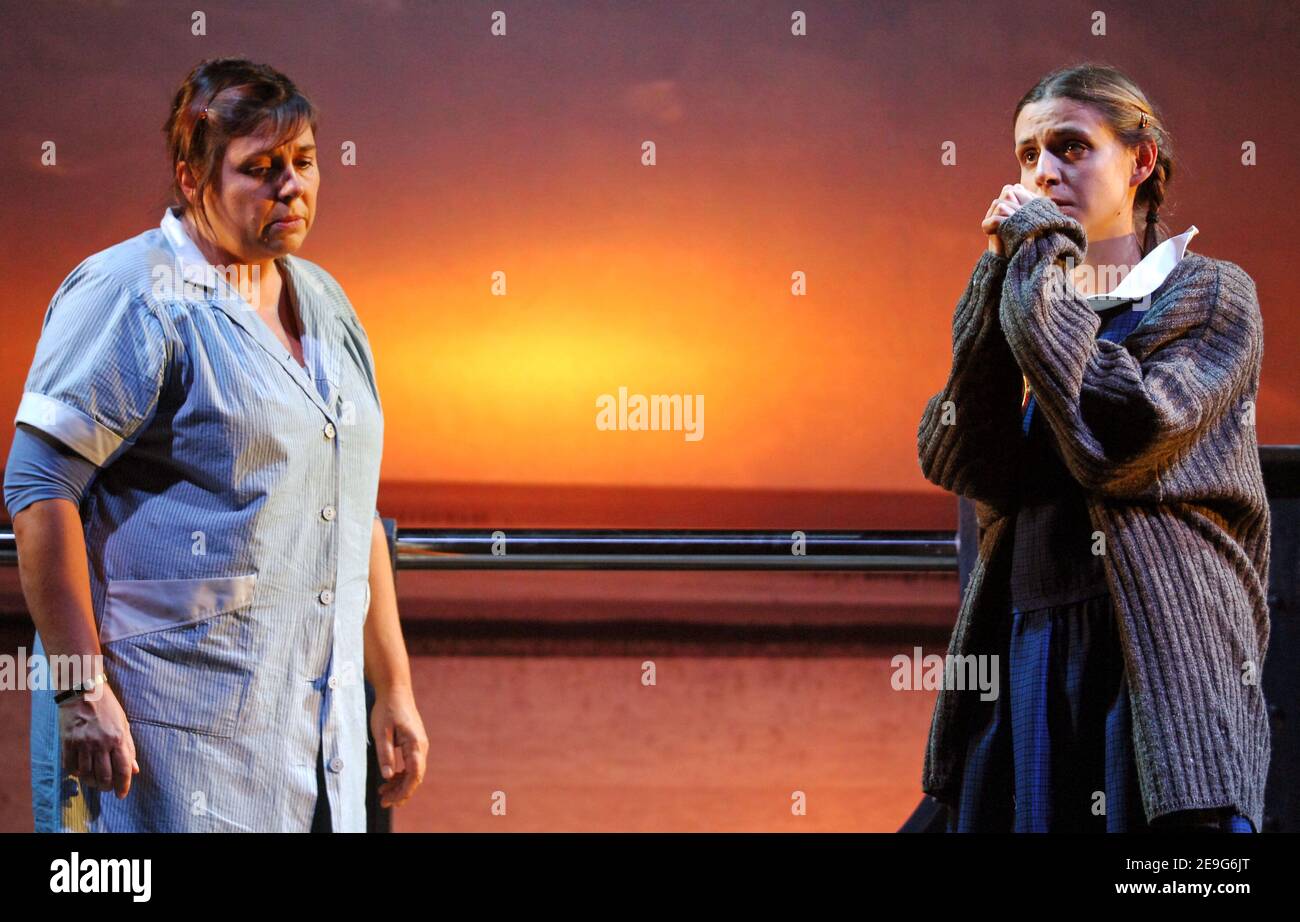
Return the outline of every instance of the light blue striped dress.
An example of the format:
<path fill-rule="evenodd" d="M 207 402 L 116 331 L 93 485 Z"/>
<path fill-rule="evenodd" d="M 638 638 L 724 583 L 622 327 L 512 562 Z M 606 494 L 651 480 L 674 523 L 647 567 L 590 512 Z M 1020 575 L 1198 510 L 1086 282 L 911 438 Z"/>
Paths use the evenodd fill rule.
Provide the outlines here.
<path fill-rule="evenodd" d="M 277 260 L 303 324 L 304 370 L 218 269 L 208 265 L 170 209 L 159 226 L 91 256 L 69 274 L 50 303 L 15 422 L 34 426 L 59 439 L 99 467 L 82 506 L 92 597 L 108 679 L 128 715 L 140 770 L 127 797 L 86 789 L 62 772 L 53 692 L 33 692 L 31 751 L 33 810 L 37 831 L 308 831 L 317 799 L 316 759 L 322 753 L 333 831 L 364 831 L 367 731 L 363 676 L 363 625 L 369 603 L 369 556 L 382 448 L 383 422 L 369 340 L 342 289 L 324 269 L 292 255 Z"/>

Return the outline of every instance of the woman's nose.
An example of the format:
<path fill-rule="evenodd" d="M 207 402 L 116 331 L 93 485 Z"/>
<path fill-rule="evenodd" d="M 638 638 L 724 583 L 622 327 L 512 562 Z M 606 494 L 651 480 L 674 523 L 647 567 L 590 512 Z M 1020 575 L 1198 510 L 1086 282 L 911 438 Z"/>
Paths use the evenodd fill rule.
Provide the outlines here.
<path fill-rule="evenodd" d="M 294 197 L 301 194 L 304 186 L 304 179 L 291 165 L 287 165 L 279 188 L 279 198 Z"/>
<path fill-rule="evenodd" d="M 1060 183 L 1056 160 L 1050 153 L 1041 153 L 1035 167 L 1035 182 L 1040 189 L 1046 189 L 1049 183 Z"/>

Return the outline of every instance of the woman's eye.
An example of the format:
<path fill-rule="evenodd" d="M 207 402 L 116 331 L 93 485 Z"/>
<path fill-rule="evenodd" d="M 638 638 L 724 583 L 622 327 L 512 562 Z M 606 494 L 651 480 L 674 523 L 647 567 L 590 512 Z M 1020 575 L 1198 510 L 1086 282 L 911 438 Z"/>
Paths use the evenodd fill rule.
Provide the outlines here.
<path fill-rule="evenodd" d="M 1064 146 L 1064 151 L 1069 152 L 1072 148 L 1077 148 L 1081 152 L 1087 149 L 1083 143 L 1076 141 L 1068 141 Z M 1023 162 L 1027 165 L 1031 163 L 1036 153 L 1034 150 L 1028 150 L 1022 156 Z"/>
<path fill-rule="evenodd" d="M 251 168 L 246 172 L 256 177 L 264 179 L 278 172 L 274 167 L 258 167 L 256 168 Z M 314 166 L 314 161 L 308 160 L 298 162 L 299 169 L 306 169 Z"/>

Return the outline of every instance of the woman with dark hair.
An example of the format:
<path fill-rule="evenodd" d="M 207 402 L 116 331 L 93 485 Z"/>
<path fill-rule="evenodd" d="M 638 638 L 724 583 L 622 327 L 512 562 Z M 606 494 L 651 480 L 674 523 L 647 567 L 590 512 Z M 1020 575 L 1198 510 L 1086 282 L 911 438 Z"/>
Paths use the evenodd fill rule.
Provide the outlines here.
<path fill-rule="evenodd" d="M 14 523 L 23 589 L 37 629 L 36 655 L 84 657 L 103 666 L 75 686 L 33 692 L 31 763 L 34 815 L 37 831 L 365 831 L 367 751 L 365 676 L 376 690 L 371 717 L 386 806 L 404 802 L 421 782 L 428 742 L 415 705 L 384 531 L 376 507 L 383 424 L 370 343 L 346 295 L 326 270 L 295 255 L 314 222 L 318 187 L 315 108 L 281 72 L 239 58 L 200 63 L 181 84 L 166 123 L 175 201 L 157 227 L 88 257 L 63 281 L 49 306 L 16 419 L 18 431 L 6 472 L 5 499 Z"/>
<path fill-rule="evenodd" d="M 1236 264 L 1186 251 L 1196 228 L 1158 243 L 1159 212 L 1175 168 L 1169 132 L 1141 89 L 1113 66 L 1084 64 L 1049 73 L 1018 103 L 1014 115 L 1014 140 L 1021 178 L 993 201 L 981 227 L 989 242 L 954 313 L 952 366 L 948 383 L 925 407 L 918 434 L 919 461 L 928 480 L 974 500 L 981 533 L 979 552 L 948 650 L 951 657 L 998 656 L 1002 694 L 989 702 L 946 681 L 937 701 L 925 761 L 923 788 L 948 806 L 951 831 L 1150 831 L 1164 828 L 1259 831 L 1270 752 L 1269 725 L 1260 679 L 1269 633 L 1267 598 L 1269 519 L 1253 424 L 1262 353 L 1262 321 L 1253 280 Z"/>

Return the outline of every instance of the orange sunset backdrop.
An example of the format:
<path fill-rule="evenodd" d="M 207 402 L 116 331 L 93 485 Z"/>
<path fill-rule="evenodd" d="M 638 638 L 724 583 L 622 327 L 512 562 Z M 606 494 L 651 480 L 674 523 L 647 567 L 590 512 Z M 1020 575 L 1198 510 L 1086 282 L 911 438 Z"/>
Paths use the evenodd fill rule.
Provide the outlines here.
<path fill-rule="evenodd" d="M 938 493 L 918 473 L 914 431 L 924 401 L 942 385 L 948 366 L 951 311 L 984 244 L 978 223 L 1002 184 L 1016 181 L 1010 115 L 1017 98 L 1051 67 L 1092 56 L 1125 66 L 1168 115 L 1181 161 L 1165 213 L 1172 232 L 1200 227 L 1193 249 L 1238 262 L 1257 280 L 1268 333 L 1258 419 L 1261 443 L 1300 441 L 1300 370 L 1288 349 L 1300 330 L 1289 269 L 1296 181 L 1294 9 L 1267 3 L 1210 4 L 1218 15 L 1181 16 L 1174 2 L 1111 11 L 1105 36 L 1091 35 L 1090 4 L 1064 2 L 1033 18 L 983 3 L 807 3 L 808 35 L 791 36 L 789 3 L 522 3 L 509 6 L 507 36 L 490 35 L 491 4 L 298 4 L 275 13 L 222 2 L 205 6 L 207 36 L 191 36 L 189 11 L 148 4 L 44 4 L 10 16 L 3 37 L 0 258 L 4 277 L 0 415 L 12 421 L 47 302 L 61 279 L 86 255 L 158 223 L 169 182 L 160 129 L 174 85 L 199 58 L 238 52 L 286 71 L 323 111 L 318 140 L 327 153 L 354 141 L 356 166 L 325 155 L 316 222 L 301 253 L 338 277 L 366 326 L 376 353 L 386 424 L 384 482 L 696 486 Z M 605 432 L 595 427 L 596 399 L 623 386 L 633 393 L 704 395 L 704 438 L 687 442 L 681 432 Z M 57 142 L 58 166 L 40 165 L 42 141 Z M 1240 164 L 1245 140 L 1257 144 L 1258 166 Z M 806 273 L 807 296 L 790 293 L 794 271 Z M 645 140 L 656 143 L 657 164 L 641 164 Z M 956 144 L 957 165 L 940 163 L 945 141 Z M 491 294 L 495 271 L 505 272 L 507 295 Z"/>

